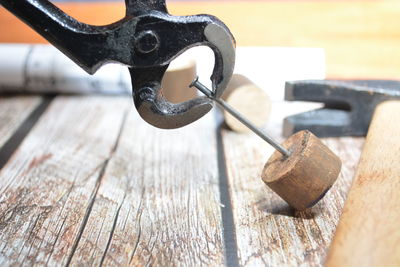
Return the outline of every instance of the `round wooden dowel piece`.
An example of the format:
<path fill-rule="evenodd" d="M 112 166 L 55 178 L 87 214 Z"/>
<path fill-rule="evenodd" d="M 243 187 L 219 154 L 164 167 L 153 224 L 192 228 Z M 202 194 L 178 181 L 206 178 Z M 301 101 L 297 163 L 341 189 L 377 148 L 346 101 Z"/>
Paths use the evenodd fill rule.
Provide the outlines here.
<path fill-rule="evenodd" d="M 178 103 L 186 101 L 195 98 L 197 95 L 197 90 L 194 88 L 189 88 L 189 86 L 197 76 L 196 65 L 196 61 L 186 56 L 183 55 L 172 61 L 169 67 L 164 75 L 162 82 L 162 92 L 164 97 L 169 101 L 173 103 Z"/>
<path fill-rule="evenodd" d="M 308 131 L 300 131 L 287 139 L 282 145 L 290 151 L 291 155 L 287 158 L 277 151 L 270 157 L 263 170 L 262 175 L 263 181 L 275 192 L 290 205 L 298 210 L 304 210 L 316 204 L 325 194 L 335 182 L 341 170 L 341 160 L 326 146 L 314 135 Z"/>
<path fill-rule="evenodd" d="M 230 105 L 251 121 L 258 127 L 262 127 L 267 123 L 271 108 L 271 102 L 266 92 L 251 81 L 247 77 L 238 74 L 234 74 L 231 79 L 226 90 L 222 96 L 222 99 L 226 101 Z M 239 132 L 249 132 L 250 130 L 226 111 L 224 111 L 225 124 L 232 130 Z"/>

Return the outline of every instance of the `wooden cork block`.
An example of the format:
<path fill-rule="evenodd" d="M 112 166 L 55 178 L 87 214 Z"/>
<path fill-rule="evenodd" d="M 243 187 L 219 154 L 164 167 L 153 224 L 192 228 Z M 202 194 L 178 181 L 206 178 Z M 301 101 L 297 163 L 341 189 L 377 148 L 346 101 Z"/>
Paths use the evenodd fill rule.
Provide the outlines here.
<path fill-rule="evenodd" d="M 196 66 L 196 62 L 192 59 L 183 55 L 172 61 L 169 67 L 164 75 L 162 82 L 162 92 L 164 97 L 169 101 L 173 103 L 178 103 L 186 101 L 195 98 L 197 95 L 197 90 L 194 88 L 189 88 L 189 86 L 197 76 Z"/>
<path fill-rule="evenodd" d="M 230 105 L 251 121 L 258 127 L 263 127 L 266 123 L 270 114 L 271 108 L 271 102 L 267 93 L 256 85 L 246 77 L 238 74 L 234 74 L 231 79 L 226 90 L 222 96 L 222 99 L 226 101 Z M 232 130 L 239 132 L 249 132 L 250 130 L 226 111 L 224 111 L 225 124 Z"/>
<path fill-rule="evenodd" d="M 314 135 L 308 131 L 300 131 L 287 139 L 282 145 L 291 152 L 290 156 L 286 158 L 277 151 L 270 157 L 263 170 L 262 175 L 263 181 L 275 192 L 290 205 L 298 210 L 304 210 L 316 204 L 325 194 L 335 182 L 341 170 L 341 160 L 326 146 Z"/>

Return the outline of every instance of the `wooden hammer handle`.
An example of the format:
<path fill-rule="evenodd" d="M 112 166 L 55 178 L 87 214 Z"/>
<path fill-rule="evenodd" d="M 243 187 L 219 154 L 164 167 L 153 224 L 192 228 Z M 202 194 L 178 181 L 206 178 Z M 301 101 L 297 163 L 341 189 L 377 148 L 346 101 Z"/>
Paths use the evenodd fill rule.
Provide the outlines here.
<path fill-rule="evenodd" d="M 340 219 L 325 265 L 329 267 L 336 266 L 400 266 L 400 101 L 389 101 L 378 106 L 371 123 L 357 171 Z"/>

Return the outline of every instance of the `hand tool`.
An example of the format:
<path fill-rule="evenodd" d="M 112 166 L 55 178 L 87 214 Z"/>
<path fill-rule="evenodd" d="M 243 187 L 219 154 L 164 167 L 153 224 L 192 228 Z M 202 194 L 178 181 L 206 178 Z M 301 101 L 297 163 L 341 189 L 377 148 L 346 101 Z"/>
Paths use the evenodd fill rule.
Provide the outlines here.
<path fill-rule="evenodd" d="M 126 17 L 112 24 L 104 26 L 94 26 L 79 22 L 68 15 L 46 0 L 0 0 L 3 6 L 30 26 L 65 54 L 88 73 L 93 74 L 104 64 L 111 62 L 117 62 L 128 66 L 130 71 L 134 102 L 141 117 L 146 121 L 156 127 L 170 129 L 184 126 L 200 118 L 213 108 L 212 101 L 205 97 L 197 98 L 178 104 L 173 104 L 164 99 L 161 93 L 161 81 L 170 62 L 179 55 L 191 47 L 203 45 L 210 47 L 214 51 L 215 65 L 211 78 L 213 91 L 218 97 L 222 94 L 227 85 L 233 72 L 235 60 L 235 41 L 228 28 L 218 18 L 208 15 L 184 16 L 171 16 L 167 11 L 165 0 L 126 0 Z"/>
<path fill-rule="evenodd" d="M 324 80 L 306 80 L 302 81 L 287 82 L 285 88 L 285 99 L 289 101 L 304 101 L 321 102 L 325 104 L 324 108 L 303 113 L 287 117 L 284 121 L 283 132 L 284 136 L 288 136 L 295 132 L 306 129 L 310 130 L 319 137 L 358 136 L 365 136 L 367 132 L 374 111 L 377 105 L 384 101 L 392 99 L 400 99 L 400 81 L 382 80 L 356 80 L 352 81 Z"/>
<path fill-rule="evenodd" d="M 339 222 L 326 262 L 326 267 L 341 266 L 339 267 L 354 266 L 400 266 L 400 166 L 399 162 L 400 156 L 400 101 L 389 101 L 381 104 L 377 107 L 370 126 L 360 161 Z"/>
<path fill-rule="evenodd" d="M 336 180 L 341 170 L 341 161 L 334 153 L 309 131 L 302 131 L 297 133 L 290 137 L 281 145 L 276 141 L 244 117 L 223 100 L 219 98 L 210 90 L 196 79 L 191 85 L 200 90 L 205 96 L 214 101 L 233 116 L 277 150 L 270 158 L 266 164 L 262 173 L 262 179 L 266 184 L 289 204 L 297 210 L 303 210 L 312 206 L 320 200 L 330 188 Z"/>
<path fill-rule="evenodd" d="M 211 110 L 215 101 L 282 153 L 283 157 L 274 156 L 276 160 L 267 163 L 265 174 L 272 167 L 273 182 L 269 176 L 263 180 L 291 205 L 298 209 L 303 209 L 313 204 L 326 192 L 336 179 L 340 171 L 341 162 L 329 149 L 324 147 L 310 132 L 304 132 L 291 138 L 281 146 L 258 129 L 219 99 L 223 93 L 233 73 L 235 58 L 235 41 L 228 28 L 216 18 L 208 15 L 186 16 L 173 16 L 167 13 L 165 0 L 126 0 L 126 17 L 117 22 L 106 26 L 94 26 L 82 23 L 69 16 L 46 0 L 0 0 L 1 4 L 39 33 L 87 72 L 92 75 L 101 66 L 109 62 L 117 62 L 128 66 L 131 75 L 134 103 L 141 117 L 150 124 L 160 128 L 170 129 L 184 126 L 200 118 Z M 161 81 L 171 61 L 186 50 L 197 45 L 209 46 L 214 51 L 215 65 L 211 78 L 212 91 L 197 82 L 193 84 L 206 95 L 182 103 L 174 104 L 164 99 L 161 93 Z M 283 168 L 288 171 L 282 173 Z"/>

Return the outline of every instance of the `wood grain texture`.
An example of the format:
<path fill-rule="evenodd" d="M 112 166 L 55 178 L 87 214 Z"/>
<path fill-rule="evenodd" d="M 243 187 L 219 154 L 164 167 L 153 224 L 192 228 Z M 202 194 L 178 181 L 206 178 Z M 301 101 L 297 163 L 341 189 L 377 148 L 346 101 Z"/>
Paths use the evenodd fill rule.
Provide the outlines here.
<path fill-rule="evenodd" d="M 203 1 L 169 2 L 168 7 L 171 13 L 179 15 L 198 14 L 202 13 L 215 15 L 227 24 L 235 36 L 239 46 L 286 46 L 319 47 L 325 48 L 327 59 L 327 76 L 331 78 L 360 78 L 399 79 L 400 58 L 399 33 L 400 22 L 397 17 L 400 12 L 400 1 L 386 0 L 374 1 L 369 1 Z M 113 22 L 123 17 L 125 13 L 123 1 L 112 3 L 57 3 L 64 11 L 76 18 L 90 24 L 105 24 Z M 44 39 L 3 9 L 0 9 L 0 42 L 45 42 Z"/>
<path fill-rule="evenodd" d="M 322 141 L 309 131 L 305 130 L 296 133 L 283 142 L 282 146 L 291 152 L 288 157 L 283 156 L 281 152 L 275 151 L 264 166 L 261 177 L 265 184 L 275 192 L 292 207 L 299 211 L 302 211 L 313 206 L 320 200 L 336 181 L 341 170 L 341 161 Z"/>
<path fill-rule="evenodd" d="M 0 97 L 0 147 L 7 141 L 21 124 L 29 115 L 40 103 L 41 99 L 40 97 L 25 97 L 21 96 L 15 97 L 4 97 Z"/>
<path fill-rule="evenodd" d="M 181 129 L 167 131 L 158 129 L 146 124 L 133 110 L 129 116 L 120 137 L 118 146 L 105 173 L 84 232 L 71 263 L 75 265 L 85 264 L 124 265 L 128 264 L 141 266 L 145 265 L 172 266 L 222 265 L 224 261 L 223 243 L 219 196 L 215 121 L 212 113 L 201 120 Z"/>
<path fill-rule="evenodd" d="M 94 197 L 100 184 L 103 170 L 116 142 L 123 120 L 123 114 L 129 109 L 130 105 L 126 99 L 89 98 L 63 97 L 55 100 L 16 152 L 10 162 L 0 171 L 0 265 L 6 265 L 19 262 L 27 266 L 35 264 L 65 265 L 74 254 L 74 244 L 79 241 L 79 235 L 86 224 L 85 219 L 90 211 Z"/>
<path fill-rule="evenodd" d="M 233 74 L 229 83 L 222 96 L 222 99 L 232 106 L 240 113 L 258 127 L 262 127 L 265 126 L 268 120 L 271 110 L 272 103 L 266 91 L 258 86 L 245 76 L 240 74 Z M 252 131 L 226 111 L 223 111 L 226 125 L 232 130 L 239 132 L 250 132 Z"/>
<path fill-rule="evenodd" d="M 236 133 L 224 130 L 223 135 L 225 153 L 232 199 L 233 213 L 235 223 L 239 262 L 243 266 L 265 265 L 270 266 L 321 266 L 341 212 L 348 188 L 350 184 L 359 155 L 359 151 L 363 142 L 362 138 L 323 139 L 324 143 L 343 160 L 342 172 L 334 186 L 320 202 L 311 209 L 301 212 L 295 212 L 278 196 L 271 190 L 267 188 L 260 178 L 262 167 L 274 150 L 257 136 Z"/>
<path fill-rule="evenodd" d="M 131 98 L 91 97 L 59 97 L 53 103 L 18 149 L 11 160 L 0 172 L 0 265 L 20 263 L 27 266 L 35 264 L 44 265 L 137 265 L 155 264 L 160 265 L 221 265 L 224 261 L 216 156 L 215 125 L 212 115 L 183 129 L 174 131 L 164 131 L 151 127 L 141 120 L 133 109 Z"/>
<path fill-rule="evenodd" d="M 400 229 L 399 225 L 400 219 L 400 166 L 398 161 L 400 157 L 400 117 L 396 115 L 400 113 L 400 101 L 384 103 L 378 106 L 370 126 L 358 168 L 345 205 L 326 263 L 326 267 L 341 266 L 400 266 Z"/>

